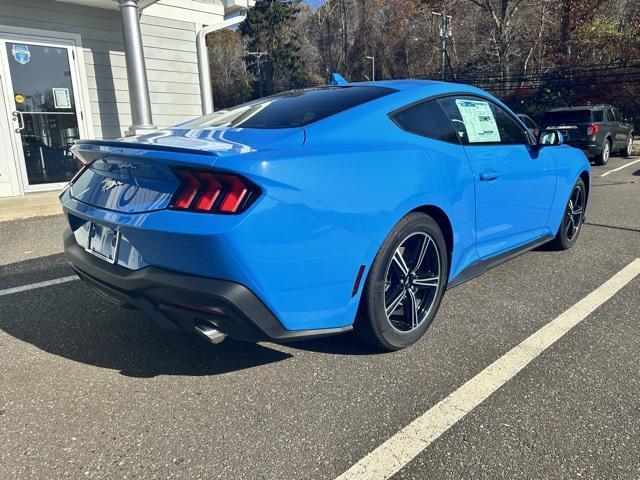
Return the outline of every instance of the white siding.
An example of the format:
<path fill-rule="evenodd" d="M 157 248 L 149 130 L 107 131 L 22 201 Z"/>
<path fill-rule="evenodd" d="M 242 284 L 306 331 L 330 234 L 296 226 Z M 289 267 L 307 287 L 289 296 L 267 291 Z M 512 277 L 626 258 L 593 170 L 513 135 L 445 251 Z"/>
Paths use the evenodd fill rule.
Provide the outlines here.
<path fill-rule="evenodd" d="M 80 34 L 82 40 L 87 84 L 95 133 L 96 138 L 113 138 L 121 136 L 131 123 L 128 89 L 119 12 L 45 0 L 0 0 L 0 25 Z M 141 23 L 154 122 L 158 127 L 168 126 L 201 114 L 201 107 L 196 50 L 195 23 L 142 15 Z"/>

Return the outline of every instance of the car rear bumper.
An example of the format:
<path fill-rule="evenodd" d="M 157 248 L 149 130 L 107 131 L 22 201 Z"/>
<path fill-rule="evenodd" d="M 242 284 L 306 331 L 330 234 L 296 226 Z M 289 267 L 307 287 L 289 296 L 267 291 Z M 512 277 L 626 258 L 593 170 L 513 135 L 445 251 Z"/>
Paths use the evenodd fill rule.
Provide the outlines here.
<path fill-rule="evenodd" d="M 602 153 L 602 145 L 600 145 L 586 141 L 567 141 L 566 144 L 570 146 L 581 150 L 590 158 L 598 156 Z"/>
<path fill-rule="evenodd" d="M 139 307 L 165 329 L 195 331 L 195 326 L 203 322 L 214 325 L 222 332 L 235 339 L 247 341 L 272 341 L 283 342 L 313 338 L 349 332 L 352 326 L 336 328 L 305 330 L 287 330 L 257 296 L 246 287 L 238 283 L 186 274 L 148 266 L 139 270 L 130 270 L 122 266 L 110 264 L 88 253 L 77 242 L 71 230 L 67 229 L 64 234 L 64 246 L 67 257 L 76 272 L 89 286 L 106 299 L 123 307 Z"/>
<path fill-rule="evenodd" d="M 596 157 L 602 154 L 602 146 L 596 145 L 583 145 L 582 149 L 587 157 L 591 158 Z"/>

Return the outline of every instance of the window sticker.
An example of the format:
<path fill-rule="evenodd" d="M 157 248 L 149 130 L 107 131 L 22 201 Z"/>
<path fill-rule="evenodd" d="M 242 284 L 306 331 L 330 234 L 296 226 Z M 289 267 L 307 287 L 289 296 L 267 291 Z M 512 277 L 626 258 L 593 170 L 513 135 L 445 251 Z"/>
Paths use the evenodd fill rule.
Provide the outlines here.
<path fill-rule="evenodd" d="M 22 65 L 26 65 L 30 61 L 31 57 L 31 53 L 28 46 L 23 44 L 13 44 L 12 49 L 12 54 L 16 62 Z"/>
<path fill-rule="evenodd" d="M 466 128 L 469 143 L 479 143 L 500 142 L 501 140 L 497 125 L 489 103 L 485 101 L 481 101 L 461 99 L 456 99 L 455 101 Z"/>
<path fill-rule="evenodd" d="M 53 88 L 54 105 L 56 109 L 68 109 L 72 108 L 71 101 L 70 93 L 69 89 L 65 88 Z"/>

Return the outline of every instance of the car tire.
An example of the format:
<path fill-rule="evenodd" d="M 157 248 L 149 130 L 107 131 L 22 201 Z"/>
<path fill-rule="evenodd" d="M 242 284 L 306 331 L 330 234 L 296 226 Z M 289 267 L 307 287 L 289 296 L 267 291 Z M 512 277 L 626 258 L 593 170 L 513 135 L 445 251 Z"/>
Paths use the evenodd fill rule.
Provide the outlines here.
<path fill-rule="evenodd" d="M 386 351 L 394 351 L 410 346 L 422 337 L 434 319 L 447 286 L 449 267 L 448 251 L 443 234 L 437 222 L 427 214 L 417 212 L 408 214 L 393 228 L 380 248 L 371 267 L 365 283 L 354 328 L 356 335 L 368 343 Z"/>
<path fill-rule="evenodd" d="M 552 246 L 557 250 L 566 250 L 574 246 L 582 229 L 587 198 L 585 184 L 582 179 L 578 179 L 571 191 L 563 216 L 561 224 L 555 238 L 552 242 Z"/>
<path fill-rule="evenodd" d="M 627 146 L 622 152 L 622 156 L 627 158 L 631 156 L 632 155 L 633 147 L 633 132 L 631 132 L 629 136 L 629 138 L 627 142 Z"/>
<path fill-rule="evenodd" d="M 611 152 L 611 144 L 608 138 L 603 141 L 600 153 L 596 156 L 595 160 L 595 164 L 599 166 L 607 165 Z"/>

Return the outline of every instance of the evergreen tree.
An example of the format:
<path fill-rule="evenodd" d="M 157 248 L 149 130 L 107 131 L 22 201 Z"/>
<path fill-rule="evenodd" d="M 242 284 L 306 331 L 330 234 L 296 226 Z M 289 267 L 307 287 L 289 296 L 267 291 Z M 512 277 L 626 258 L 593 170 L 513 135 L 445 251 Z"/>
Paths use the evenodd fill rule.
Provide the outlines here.
<path fill-rule="evenodd" d="M 301 41 L 296 21 L 300 8 L 300 0 L 257 0 L 255 6 L 247 13 L 247 18 L 239 27 L 240 32 L 247 41 L 248 52 L 267 52 L 259 58 L 249 55 L 247 61 L 251 67 L 256 79 L 254 87 L 254 96 L 258 95 L 261 80 L 264 95 L 303 86 L 307 81 L 306 69 L 302 55 Z M 258 69 L 258 60 L 260 64 L 260 73 Z"/>

